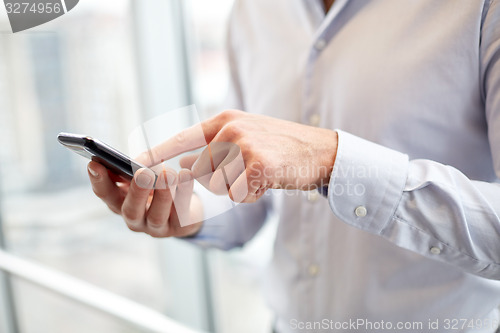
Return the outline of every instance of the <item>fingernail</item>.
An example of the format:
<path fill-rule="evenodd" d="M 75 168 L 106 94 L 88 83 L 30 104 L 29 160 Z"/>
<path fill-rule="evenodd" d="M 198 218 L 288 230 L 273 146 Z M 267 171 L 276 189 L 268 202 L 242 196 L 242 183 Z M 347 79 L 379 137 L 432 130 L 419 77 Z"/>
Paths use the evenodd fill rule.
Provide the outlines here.
<path fill-rule="evenodd" d="M 145 189 L 151 189 L 153 184 L 154 179 L 154 175 L 152 171 L 147 169 L 139 169 L 135 181 L 138 186 Z"/>
<path fill-rule="evenodd" d="M 89 166 L 88 165 L 88 170 L 90 174 L 94 177 L 98 177 L 99 175 L 98 173 Z"/>

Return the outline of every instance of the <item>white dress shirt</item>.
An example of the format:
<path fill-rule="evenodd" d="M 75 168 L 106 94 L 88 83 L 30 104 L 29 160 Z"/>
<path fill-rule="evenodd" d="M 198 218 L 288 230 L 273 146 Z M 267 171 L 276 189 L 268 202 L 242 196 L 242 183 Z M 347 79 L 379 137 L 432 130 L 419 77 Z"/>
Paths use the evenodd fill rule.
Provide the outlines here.
<path fill-rule="evenodd" d="M 266 279 L 266 296 L 277 317 L 277 332 L 347 331 L 452 332 L 494 332 L 498 326 L 500 297 L 500 178 L 500 0 L 337 0 L 326 16 L 320 0 L 242 0 L 236 2 L 230 22 L 229 50 L 232 69 L 233 101 L 227 106 L 310 125 L 339 130 L 339 146 L 327 198 L 316 193 L 273 191 L 255 204 L 243 204 L 219 216 L 214 202 L 205 206 L 208 221 L 193 242 L 225 249 L 243 245 L 258 231 L 271 210 L 277 211 L 280 220 L 272 259 Z"/>

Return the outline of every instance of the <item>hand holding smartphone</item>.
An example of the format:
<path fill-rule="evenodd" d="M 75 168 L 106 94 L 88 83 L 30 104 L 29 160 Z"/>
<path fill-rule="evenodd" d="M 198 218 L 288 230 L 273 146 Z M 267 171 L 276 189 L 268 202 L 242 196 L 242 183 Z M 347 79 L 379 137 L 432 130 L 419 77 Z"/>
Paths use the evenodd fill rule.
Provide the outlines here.
<path fill-rule="evenodd" d="M 92 167 L 99 177 L 89 173 L 91 183 L 95 193 L 102 193 L 100 197 L 114 213 L 121 215 L 131 230 L 146 233 L 154 237 L 185 237 L 195 234 L 201 228 L 203 217 L 203 208 L 199 199 L 193 195 L 193 188 L 194 180 L 190 170 L 181 170 L 178 175 L 172 170 L 163 169 L 162 173 L 157 174 L 150 169 L 142 171 L 135 181 L 132 181 L 135 172 L 139 169 L 146 167 L 110 146 L 89 136 L 67 133 L 60 133 L 57 140 L 67 148 L 89 159 L 97 162 L 102 165 Z M 120 186 L 113 177 L 109 177 L 103 172 L 107 169 L 132 183 L 128 186 Z M 147 187 L 143 187 L 137 182 L 143 173 L 149 174 L 150 180 Z M 173 175 L 175 179 L 172 188 L 167 182 L 169 175 Z M 162 186 L 156 188 L 157 182 Z M 151 180 L 155 180 L 151 187 Z"/>

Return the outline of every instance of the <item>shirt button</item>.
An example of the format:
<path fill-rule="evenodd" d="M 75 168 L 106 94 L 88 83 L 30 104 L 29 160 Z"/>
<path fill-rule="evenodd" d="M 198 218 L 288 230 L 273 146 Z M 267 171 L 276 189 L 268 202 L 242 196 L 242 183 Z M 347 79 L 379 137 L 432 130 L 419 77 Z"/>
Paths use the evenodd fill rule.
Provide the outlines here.
<path fill-rule="evenodd" d="M 318 191 L 319 190 L 311 190 L 310 192 L 309 190 L 307 197 L 308 201 L 313 202 L 317 201 L 319 199 L 320 195 Z"/>
<path fill-rule="evenodd" d="M 362 206 L 358 206 L 355 210 L 355 215 L 358 217 L 365 217 L 367 215 L 367 211 L 366 207 Z"/>
<path fill-rule="evenodd" d="M 323 39 L 319 39 L 315 44 L 315 48 L 320 51 L 324 49 L 326 46 L 326 41 Z"/>
<path fill-rule="evenodd" d="M 314 114 L 310 116 L 309 121 L 310 125 L 313 126 L 318 126 L 320 124 L 321 118 L 318 114 Z"/>
<path fill-rule="evenodd" d="M 312 276 L 316 276 L 319 272 L 319 266 L 315 264 L 311 264 L 308 269 L 310 275 Z"/>
<path fill-rule="evenodd" d="M 435 255 L 439 255 L 441 253 L 441 249 L 440 249 L 437 247 L 431 247 L 430 250 L 431 253 Z"/>

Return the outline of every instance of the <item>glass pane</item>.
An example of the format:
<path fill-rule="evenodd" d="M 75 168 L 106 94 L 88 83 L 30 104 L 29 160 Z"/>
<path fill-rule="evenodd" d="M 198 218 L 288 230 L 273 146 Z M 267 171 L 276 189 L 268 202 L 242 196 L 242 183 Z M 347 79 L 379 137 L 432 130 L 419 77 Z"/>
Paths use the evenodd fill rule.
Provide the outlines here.
<path fill-rule="evenodd" d="M 59 295 L 30 284 L 25 281 L 14 279 L 14 288 L 17 296 L 16 300 L 20 325 L 19 330 L 24 333 L 55 332 L 87 333 L 92 332 L 107 332 L 126 333 L 141 332 L 138 328 L 129 326 L 129 324 L 124 323 L 117 319 L 69 300 Z"/>
<path fill-rule="evenodd" d="M 227 24 L 229 16 L 234 0 L 202 1 L 204 0 L 191 0 L 187 2 L 188 4 L 189 22 L 191 22 L 193 27 L 191 30 L 193 38 L 189 44 L 192 45 L 193 53 L 193 75 L 194 79 L 192 85 L 196 102 L 199 109 L 204 111 L 208 114 L 213 114 L 219 112 L 221 106 L 224 101 L 228 89 L 229 73 L 225 47 L 226 39 Z"/>
<path fill-rule="evenodd" d="M 0 34 L 0 173 L 2 215 L 6 230 L 6 238 L 9 251 L 82 279 L 160 311 L 164 310 L 167 294 L 161 273 L 159 243 L 148 236 L 134 233 L 127 229 L 121 218 L 111 213 L 103 203 L 93 195 L 87 178 L 86 167 L 87 161 L 58 144 L 56 138 L 58 133 L 62 131 L 91 135 L 127 153 L 128 136 L 132 129 L 140 124 L 140 110 L 134 54 L 132 18 L 129 0 L 102 1 L 98 0 L 83 0 L 68 14 L 56 20 L 25 32 Z M 80 307 L 61 304 L 41 292 L 33 292 L 29 286 L 23 286 L 16 295 L 19 301 L 23 332 L 74 332 L 82 323 L 82 332 L 129 332 L 113 324 L 101 326 L 100 315 L 83 315 Z M 6 15 L 1 15 L 0 25 L 4 31 L 8 31 Z"/>

